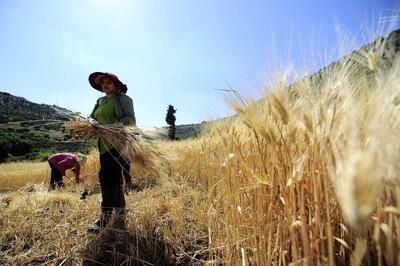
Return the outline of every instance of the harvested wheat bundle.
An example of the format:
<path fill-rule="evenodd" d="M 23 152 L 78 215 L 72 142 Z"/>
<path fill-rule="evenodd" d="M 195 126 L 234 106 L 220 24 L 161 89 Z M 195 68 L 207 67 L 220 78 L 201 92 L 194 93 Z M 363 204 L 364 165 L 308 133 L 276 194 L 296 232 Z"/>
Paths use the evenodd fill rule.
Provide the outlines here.
<path fill-rule="evenodd" d="M 114 124 L 100 124 L 87 119 L 81 119 L 77 120 L 69 121 L 65 123 L 65 128 L 72 134 L 79 137 L 87 139 L 98 137 L 100 137 L 112 144 L 115 149 L 122 155 L 124 159 L 130 162 L 134 161 L 151 173 L 156 175 L 158 172 L 158 163 L 163 156 L 156 148 L 156 147 L 146 140 L 143 137 L 141 130 L 135 126 L 130 125 L 126 126 L 118 123 Z"/>

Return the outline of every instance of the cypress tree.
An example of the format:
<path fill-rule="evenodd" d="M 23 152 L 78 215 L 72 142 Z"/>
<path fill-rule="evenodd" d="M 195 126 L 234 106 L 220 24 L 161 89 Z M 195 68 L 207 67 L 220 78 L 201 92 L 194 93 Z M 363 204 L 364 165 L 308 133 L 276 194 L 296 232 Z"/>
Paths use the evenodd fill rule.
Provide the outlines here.
<path fill-rule="evenodd" d="M 177 109 L 173 109 L 175 108 L 171 105 L 169 105 L 167 110 L 166 121 L 169 126 L 168 133 L 168 135 L 171 140 L 175 140 L 175 136 L 176 130 L 175 124 L 176 118 L 174 114 L 176 113 Z"/>

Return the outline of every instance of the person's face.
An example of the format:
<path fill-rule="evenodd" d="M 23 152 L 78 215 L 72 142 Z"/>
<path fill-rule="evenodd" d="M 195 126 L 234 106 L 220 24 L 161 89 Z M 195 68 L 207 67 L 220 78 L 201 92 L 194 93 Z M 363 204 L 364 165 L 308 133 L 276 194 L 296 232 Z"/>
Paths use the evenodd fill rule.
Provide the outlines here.
<path fill-rule="evenodd" d="M 101 87 L 104 93 L 105 91 L 106 95 L 112 95 L 116 93 L 116 89 L 115 85 L 112 81 L 112 80 L 106 77 L 102 79 L 101 83 Z"/>

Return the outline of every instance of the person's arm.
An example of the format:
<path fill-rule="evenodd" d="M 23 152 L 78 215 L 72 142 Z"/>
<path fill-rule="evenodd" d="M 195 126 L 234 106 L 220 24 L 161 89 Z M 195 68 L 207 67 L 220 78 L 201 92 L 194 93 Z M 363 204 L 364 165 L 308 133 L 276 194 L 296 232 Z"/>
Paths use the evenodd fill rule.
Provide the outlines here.
<path fill-rule="evenodd" d="M 73 169 L 72 170 L 75 174 L 75 182 L 78 183 L 80 178 L 80 166 L 79 162 L 76 162 L 76 163 Z"/>
<path fill-rule="evenodd" d="M 123 116 L 120 120 L 119 122 L 124 123 L 122 124 L 127 125 L 131 124 L 136 125 L 136 121 L 134 112 L 133 103 L 132 99 L 128 96 L 126 95 L 122 95 L 120 99 L 121 111 L 122 109 Z"/>

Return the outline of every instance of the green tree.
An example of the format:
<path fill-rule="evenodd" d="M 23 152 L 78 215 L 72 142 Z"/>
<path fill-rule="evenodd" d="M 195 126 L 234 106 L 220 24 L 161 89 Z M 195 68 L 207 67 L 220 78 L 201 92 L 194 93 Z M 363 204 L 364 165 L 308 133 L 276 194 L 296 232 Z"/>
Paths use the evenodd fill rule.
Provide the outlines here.
<path fill-rule="evenodd" d="M 175 108 L 171 105 L 169 105 L 167 110 L 166 121 L 169 126 L 168 135 L 171 140 L 175 140 L 175 136 L 176 130 L 175 124 L 176 118 L 174 114 L 176 113 L 177 109 L 173 109 Z"/>
<path fill-rule="evenodd" d="M 0 143 L 0 163 L 4 161 L 8 156 L 8 154 L 12 145 L 12 144 L 4 140 L 1 140 Z"/>
<path fill-rule="evenodd" d="M 12 148 L 11 146 L 10 153 L 14 156 L 20 156 L 25 155 L 31 152 L 32 148 L 32 146 L 29 142 L 23 141 L 17 141 L 12 143 Z"/>

